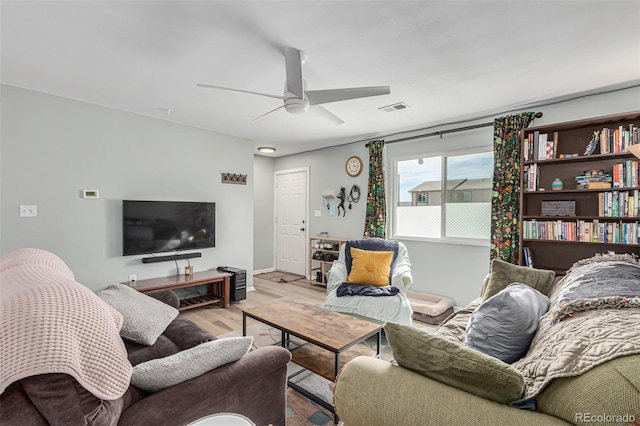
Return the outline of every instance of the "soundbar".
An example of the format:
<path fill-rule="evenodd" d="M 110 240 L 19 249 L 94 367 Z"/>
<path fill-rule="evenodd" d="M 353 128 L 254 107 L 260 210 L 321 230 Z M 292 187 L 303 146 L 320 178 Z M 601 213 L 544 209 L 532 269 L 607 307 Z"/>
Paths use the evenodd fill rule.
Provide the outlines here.
<path fill-rule="evenodd" d="M 142 263 L 152 263 L 168 261 L 186 259 L 203 257 L 200 252 L 195 252 L 193 253 L 189 253 L 172 255 L 162 256 L 157 256 L 142 258 Z"/>

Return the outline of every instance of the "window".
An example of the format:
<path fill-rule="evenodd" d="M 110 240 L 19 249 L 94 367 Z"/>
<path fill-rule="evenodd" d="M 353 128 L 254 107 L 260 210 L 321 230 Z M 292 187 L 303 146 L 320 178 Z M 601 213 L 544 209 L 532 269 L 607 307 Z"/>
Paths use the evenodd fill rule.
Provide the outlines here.
<path fill-rule="evenodd" d="M 490 217 L 493 165 L 493 153 L 489 151 L 466 154 L 450 154 L 439 156 L 406 159 L 396 161 L 397 175 L 394 215 L 394 237 L 407 237 L 449 239 L 490 239 Z"/>

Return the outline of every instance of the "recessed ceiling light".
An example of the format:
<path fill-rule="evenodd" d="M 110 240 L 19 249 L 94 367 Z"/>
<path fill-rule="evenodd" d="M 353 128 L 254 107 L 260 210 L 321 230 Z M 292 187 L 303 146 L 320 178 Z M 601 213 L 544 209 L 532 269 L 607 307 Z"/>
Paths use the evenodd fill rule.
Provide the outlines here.
<path fill-rule="evenodd" d="M 259 147 L 258 150 L 259 152 L 264 153 L 272 153 L 276 151 L 276 149 L 272 147 Z"/>

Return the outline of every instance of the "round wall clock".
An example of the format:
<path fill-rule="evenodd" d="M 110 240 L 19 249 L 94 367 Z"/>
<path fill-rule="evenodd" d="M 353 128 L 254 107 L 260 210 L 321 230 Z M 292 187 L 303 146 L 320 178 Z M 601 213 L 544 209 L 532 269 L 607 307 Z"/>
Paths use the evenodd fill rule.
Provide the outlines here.
<path fill-rule="evenodd" d="M 362 161 L 359 157 L 355 156 L 352 156 L 348 158 L 346 162 L 345 167 L 347 174 L 353 177 L 358 176 L 362 171 Z"/>

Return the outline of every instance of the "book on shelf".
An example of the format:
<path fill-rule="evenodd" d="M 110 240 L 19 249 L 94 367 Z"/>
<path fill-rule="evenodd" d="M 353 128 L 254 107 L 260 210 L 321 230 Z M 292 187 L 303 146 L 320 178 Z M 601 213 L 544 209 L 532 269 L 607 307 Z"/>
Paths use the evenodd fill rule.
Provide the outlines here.
<path fill-rule="evenodd" d="M 626 160 L 626 161 L 619 163 L 613 165 L 613 187 L 616 188 L 635 187 L 639 186 L 640 166 L 640 162 L 636 160 Z"/>
<path fill-rule="evenodd" d="M 523 247 L 523 259 L 525 263 L 525 266 L 529 267 L 533 267 L 534 265 L 531 250 L 529 247 Z"/>
<path fill-rule="evenodd" d="M 532 191 L 536 191 L 538 187 L 538 166 L 535 162 L 534 164 L 525 165 L 523 169 L 524 173 L 523 175 L 524 181 L 524 189 L 528 192 Z"/>
<path fill-rule="evenodd" d="M 575 177 L 576 187 L 578 189 L 601 189 L 612 188 L 613 179 L 611 175 L 604 172 L 604 170 L 587 170 L 581 175 Z"/>
<path fill-rule="evenodd" d="M 528 134 L 526 140 L 523 141 L 523 156 L 525 161 L 531 161 L 548 160 L 557 158 L 557 151 L 558 147 L 559 133 L 554 131 L 553 135 L 545 133 L 540 133 L 539 131 L 535 131 Z"/>
<path fill-rule="evenodd" d="M 601 154 L 614 153 L 619 153 L 627 151 L 630 145 L 640 143 L 640 139 L 639 130 L 637 126 L 631 123 L 627 129 L 623 126 L 619 126 L 616 128 L 612 128 L 604 127 L 601 132 L 600 136 Z"/>

